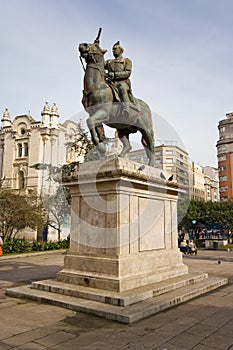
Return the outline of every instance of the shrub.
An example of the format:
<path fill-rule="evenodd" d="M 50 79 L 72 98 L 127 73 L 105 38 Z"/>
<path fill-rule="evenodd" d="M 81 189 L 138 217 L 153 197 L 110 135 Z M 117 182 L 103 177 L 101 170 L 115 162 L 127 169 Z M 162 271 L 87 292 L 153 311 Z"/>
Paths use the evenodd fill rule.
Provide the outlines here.
<path fill-rule="evenodd" d="M 66 240 L 57 241 L 51 242 L 53 241 L 38 242 L 36 241 L 30 242 L 24 239 L 12 238 L 13 239 L 8 239 L 4 240 L 2 247 L 3 254 L 11 254 L 32 252 L 39 251 L 46 251 L 64 249 L 68 249 L 69 247 L 69 240 L 65 239 Z"/>

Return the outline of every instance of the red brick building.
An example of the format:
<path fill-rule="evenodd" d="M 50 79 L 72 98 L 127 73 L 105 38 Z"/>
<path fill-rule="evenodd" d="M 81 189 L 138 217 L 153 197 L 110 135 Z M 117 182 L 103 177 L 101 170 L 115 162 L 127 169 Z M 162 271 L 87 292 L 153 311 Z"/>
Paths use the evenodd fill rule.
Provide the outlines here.
<path fill-rule="evenodd" d="M 233 200 L 232 184 L 233 182 L 233 113 L 226 114 L 226 119 L 219 121 L 218 130 L 219 128 L 219 139 L 216 146 L 217 148 L 218 165 L 219 171 L 219 184 L 220 200 L 222 201 Z"/>

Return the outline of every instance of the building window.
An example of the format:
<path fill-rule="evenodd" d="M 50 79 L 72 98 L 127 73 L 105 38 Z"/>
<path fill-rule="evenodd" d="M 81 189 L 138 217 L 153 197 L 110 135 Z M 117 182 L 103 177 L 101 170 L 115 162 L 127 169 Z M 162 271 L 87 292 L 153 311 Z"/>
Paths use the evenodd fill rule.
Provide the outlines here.
<path fill-rule="evenodd" d="M 161 151 L 155 151 L 155 156 L 161 156 L 162 155 Z"/>
<path fill-rule="evenodd" d="M 23 126 L 20 130 L 20 133 L 22 136 L 26 134 L 26 130 Z"/>
<path fill-rule="evenodd" d="M 221 186 L 219 190 L 220 192 L 224 192 L 228 191 L 228 186 L 223 186 L 222 187 Z"/>
<path fill-rule="evenodd" d="M 225 161 L 226 159 L 226 155 L 223 155 L 219 157 L 218 159 L 219 163 L 221 161 Z"/>
<path fill-rule="evenodd" d="M 227 176 L 220 176 L 219 179 L 219 181 L 227 181 Z"/>
<path fill-rule="evenodd" d="M 227 169 L 226 165 L 222 165 L 224 166 L 219 167 L 219 171 L 223 171 L 227 170 Z"/>
<path fill-rule="evenodd" d="M 166 150 L 166 155 L 173 155 L 173 151 L 171 150 Z"/>
<path fill-rule="evenodd" d="M 27 124 L 23 123 L 20 123 L 18 126 L 18 135 L 22 137 L 25 137 L 27 132 Z"/>
<path fill-rule="evenodd" d="M 24 143 L 24 156 L 27 157 L 28 155 L 28 143 Z"/>
<path fill-rule="evenodd" d="M 22 150 L 23 148 L 21 143 L 19 143 L 18 146 L 18 157 L 22 157 Z"/>
<path fill-rule="evenodd" d="M 221 133 L 225 132 L 225 128 L 226 130 L 225 126 L 221 127 L 220 128 L 220 133 Z"/>
<path fill-rule="evenodd" d="M 219 153 L 226 152 L 226 147 L 223 145 L 222 145 L 218 147 L 218 151 Z"/>
<path fill-rule="evenodd" d="M 27 142 L 23 143 L 18 143 L 17 146 L 17 157 L 28 157 L 29 151 L 29 147 Z"/>
<path fill-rule="evenodd" d="M 23 171 L 19 171 L 18 176 L 18 189 L 24 189 L 25 185 L 25 184 L 24 172 Z"/>

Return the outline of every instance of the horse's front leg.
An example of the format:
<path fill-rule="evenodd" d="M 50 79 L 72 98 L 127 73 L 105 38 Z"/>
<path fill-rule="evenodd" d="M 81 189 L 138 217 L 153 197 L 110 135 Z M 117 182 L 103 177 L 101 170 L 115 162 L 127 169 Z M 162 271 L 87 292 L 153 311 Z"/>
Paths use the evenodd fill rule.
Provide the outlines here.
<path fill-rule="evenodd" d="M 98 152 L 101 154 L 105 154 L 106 152 L 106 145 L 104 144 L 102 136 L 100 134 L 99 130 L 100 126 L 96 127 L 89 127 L 89 124 L 88 126 L 90 131 L 91 137 L 93 143 L 96 147 Z"/>
<path fill-rule="evenodd" d="M 88 118 L 87 121 L 87 125 L 91 135 L 91 139 L 94 145 L 96 146 L 99 142 L 99 140 L 98 135 L 96 131 L 95 126 L 92 122 L 91 118 Z"/>
<path fill-rule="evenodd" d="M 100 154 L 103 155 L 106 153 L 106 145 L 104 141 L 105 141 L 105 134 L 103 125 L 97 125 L 95 129 L 98 136 L 99 142 L 96 146 L 97 149 Z"/>
<path fill-rule="evenodd" d="M 119 157 L 124 157 L 129 153 L 132 148 L 129 141 L 129 133 L 124 131 L 124 130 L 119 129 L 121 130 L 118 130 L 118 136 L 123 145 L 123 148 L 120 154 L 119 153 Z"/>
<path fill-rule="evenodd" d="M 87 119 L 87 125 L 90 131 L 91 136 L 93 144 L 96 146 L 99 153 L 104 154 L 106 151 L 106 147 L 103 141 L 104 141 L 104 131 L 102 123 L 110 118 L 108 117 L 109 113 L 107 110 L 101 110 L 99 109 Z"/>
<path fill-rule="evenodd" d="M 96 147 L 98 152 L 101 154 L 105 154 L 106 152 L 106 146 L 103 141 L 98 129 L 99 127 L 94 128 L 96 127 L 88 129 L 90 130 L 91 138 L 93 143 Z"/>

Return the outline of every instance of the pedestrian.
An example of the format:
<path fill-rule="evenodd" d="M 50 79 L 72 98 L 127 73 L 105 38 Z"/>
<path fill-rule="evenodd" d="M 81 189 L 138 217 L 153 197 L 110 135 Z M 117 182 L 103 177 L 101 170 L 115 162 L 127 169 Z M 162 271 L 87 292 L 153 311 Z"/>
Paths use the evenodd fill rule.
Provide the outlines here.
<path fill-rule="evenodd" d="M 194 254 L 197 255 L 197 249 L 195 244 L 192 240 L 189 242 L 190 254 Z"/>

